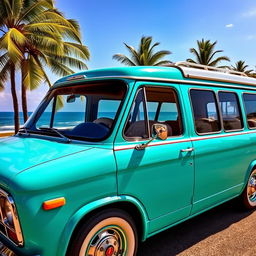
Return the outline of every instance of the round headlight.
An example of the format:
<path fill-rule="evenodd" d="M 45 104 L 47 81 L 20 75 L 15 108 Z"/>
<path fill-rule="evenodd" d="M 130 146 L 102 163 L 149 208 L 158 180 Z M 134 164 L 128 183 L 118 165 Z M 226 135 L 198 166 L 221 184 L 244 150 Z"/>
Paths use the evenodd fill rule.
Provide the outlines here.
<path fill-rule="evenodd" d="M 4 202 L 2 210 L 3 210 L 3 214 L 4 220 L 6 223 L 8 225 L 13 228 L 14 227 L 13 216 L 12 210 L 12 206 L 8 199 L 5 199 Z"/>

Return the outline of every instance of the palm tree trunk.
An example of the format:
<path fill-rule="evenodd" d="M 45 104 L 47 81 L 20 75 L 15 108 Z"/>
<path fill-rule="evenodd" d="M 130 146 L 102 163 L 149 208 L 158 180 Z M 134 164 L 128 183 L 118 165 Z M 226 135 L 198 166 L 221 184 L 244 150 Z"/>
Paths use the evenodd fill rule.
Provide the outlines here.
<path fill-rule="evenodd" d="M 20 124 L 19 121 L 19 113 L 18 102 L 16 90 L 15 75 L 15 66 L 16 65 L 12 64 L 10 72 L 11 84 L 11 90 L 13 103 L 14 113 L 14 117 L 15 131 L 15 135 L 18 132 Z"/>
<path fill-rule="evenodd" d="M 26 88 L 23 82 L 22 83 L 22 86 L 21 84 L 22 90 L 22 105 L 23 115 L 24 123 L 28 120 L 28 116 L 27 103 L 27 99 Z M 23 80 L 23 76 L 22 79 L 22 81 L 24 81 Z"/>

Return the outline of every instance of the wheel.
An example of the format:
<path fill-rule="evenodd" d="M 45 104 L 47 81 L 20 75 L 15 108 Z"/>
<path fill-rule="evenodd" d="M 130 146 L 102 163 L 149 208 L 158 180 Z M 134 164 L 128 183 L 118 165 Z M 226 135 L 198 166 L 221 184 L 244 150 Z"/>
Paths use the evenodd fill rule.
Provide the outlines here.
<path fill-rule="evenodd" d="M 242 195 L 242 198 L 244 206 L 248 209 L 252 209 L 256 207 L 256 169 L 254 169 L 251 174 L 248 181 L 246 188 L 245 187 L 244 191 Z"/>
<path fill-rule="evenodd" d="M 121 210 L 117 209 L 108 209 L 110 210 L 105 210 L 98 213 L 94 216 L 88 219 L 79 229 L 76 233 L 69 247 L 68 251 L 67 256 L 134 256 L 136 255 L 138 240 L 137 232 L 135 224 L 132 218 L 125 212 Z"/>

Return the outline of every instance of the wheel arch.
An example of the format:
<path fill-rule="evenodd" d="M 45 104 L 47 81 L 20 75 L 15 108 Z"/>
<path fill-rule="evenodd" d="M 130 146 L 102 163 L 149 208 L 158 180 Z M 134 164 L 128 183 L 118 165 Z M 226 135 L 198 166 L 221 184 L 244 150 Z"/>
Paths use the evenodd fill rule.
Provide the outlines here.
<path fill-rule="evenodd" d="M 139 237 L 143 242 L 146 238 L 148 233 L 148 228 L 149 220 L 146 211 L 141 203 L 136 199 L 130 196 L 121 195 L 123 196 L 118 196 L 103 198 L 85 205 L 78 210 L 73 214 L 64 228 L 58 248 L 59 248 L 58 255 L 62 256 L 66 255 L 66 252 L 73 235 L 83 222 L 92 215 L 96 212 L 108 208 L 117 208 L 122 209 L 127 212 L 130 213 L 136 223 L 138 229 L 139 235 L 138 233 Z"/>
<path fill-rule="evenodd" d="M 244 184 L 241 192 L 241 194 L 246 186 L 247 186 L 248 180 L 252 171 L 255 169 L 256 169 L 256 159 L 252 161 L 249 166 L 246 172 L 244 180 Z"/>

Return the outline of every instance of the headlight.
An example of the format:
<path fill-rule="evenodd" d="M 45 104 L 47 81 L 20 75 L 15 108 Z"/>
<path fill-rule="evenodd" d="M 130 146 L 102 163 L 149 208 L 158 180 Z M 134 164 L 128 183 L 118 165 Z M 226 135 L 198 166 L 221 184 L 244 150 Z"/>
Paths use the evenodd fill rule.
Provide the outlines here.
<path fill-rule="evenodd" d="M 9 200 L 5 198 L 3 204 L 2 211 L 3 217 L 5 224 L 9 225 L 12 228 L 14 228 L 13 215 L 12 205 L 9 201 Z"/>
<path fill-rule="evenodd" d="M 11 196 L 9 195 L 4 191 L 0 189 L 0 232 L 2 233 L 10 239 L 16 244 L 19 245 L 23 245 L 23 239 L 21 230 L 15 205 L 13 200 Z"/>

